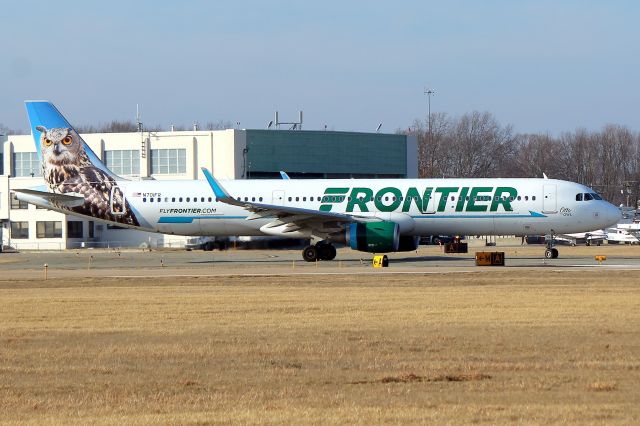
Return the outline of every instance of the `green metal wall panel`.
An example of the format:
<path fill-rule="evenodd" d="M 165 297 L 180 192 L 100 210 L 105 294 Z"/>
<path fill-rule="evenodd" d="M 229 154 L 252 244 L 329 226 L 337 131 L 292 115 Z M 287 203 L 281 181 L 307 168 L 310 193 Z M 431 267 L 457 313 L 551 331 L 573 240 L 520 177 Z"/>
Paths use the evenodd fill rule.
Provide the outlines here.
<path fill-rule="evenodd" d="M 271 172 L 281 170 L 294 173 L 339 173 L 362 174 L 388 174 L 407 175 L 407 156 L 406 135 L 357 133 L 352 132 L 255 130 L 246 130 L 247 144 L 247 167 L 249 172 Z"/>

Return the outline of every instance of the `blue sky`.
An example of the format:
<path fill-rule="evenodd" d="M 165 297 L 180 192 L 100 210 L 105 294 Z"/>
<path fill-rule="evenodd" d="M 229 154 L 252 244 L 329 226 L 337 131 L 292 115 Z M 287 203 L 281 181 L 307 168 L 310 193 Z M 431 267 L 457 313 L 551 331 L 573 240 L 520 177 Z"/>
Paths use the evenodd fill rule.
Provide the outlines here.
<path fill-rule="evenodd" d="M 640 131 L 640 84 L 640 4 L 630 1 L 333 1 L 311 2 L 289 1 L 111 1 L 106 2 L 22 0 L 2 3 L 0 50 L 0 122 L 11 128 L 28 130 L 24 99 L 47 99 L 53 101 L 73 124 L 90 124 L 135 118 L 136 103 L 141 105 L 143 123 L 164 126 L 223 120 L 241 123 L 242 128 L 264 128 L 278 109 L 282 121 L 296 120 L 298 110 L 304 110 L 305 129 L 373 131 L 381 121 L 383 131 L 392 132 L 426 115 L 427 100 L 423 92 L 425 85 L 435 89 L 431 110 L 456 116 L 473 110 L 490 111 L 502 124 L 512 124 L 517 132 L 548 132 L 556 134 L 582 127 L 597 129 L 607 123 L 619 123 Z"/>

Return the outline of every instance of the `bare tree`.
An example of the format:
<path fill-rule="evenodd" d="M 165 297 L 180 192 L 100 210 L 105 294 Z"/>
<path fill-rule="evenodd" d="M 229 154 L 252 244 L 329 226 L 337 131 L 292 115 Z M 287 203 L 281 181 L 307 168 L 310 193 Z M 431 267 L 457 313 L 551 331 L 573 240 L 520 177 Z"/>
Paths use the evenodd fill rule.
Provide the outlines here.
<path fill-rule="evenodd" d="M 12 129 L 2 123 L 0 123 L 0 134 L 5 135 L 15 135 L 23 133 L 20 130 Z"/>
<path fill-rule="evenodd" d="M 513 135 L 511 126 L 502 127 L 491 113 L 474 111 L 463 115 L 453 121 L 445 143 L 448 153 L 448 165 L 447 169 L 450 175 L 462 177 L 485 177 L 497 175 L 501 168 L 503 160 L 512 156 L 515 148 L 516 139 Z"/>
<path fill-rule="evenodd" d="M 218 130 L 233 129 L 233 124 L 231 121 L 219 120 L 215 122 L 211 121 L 207 122 L 206 126 L 204 127 L 208 130 Z"/>

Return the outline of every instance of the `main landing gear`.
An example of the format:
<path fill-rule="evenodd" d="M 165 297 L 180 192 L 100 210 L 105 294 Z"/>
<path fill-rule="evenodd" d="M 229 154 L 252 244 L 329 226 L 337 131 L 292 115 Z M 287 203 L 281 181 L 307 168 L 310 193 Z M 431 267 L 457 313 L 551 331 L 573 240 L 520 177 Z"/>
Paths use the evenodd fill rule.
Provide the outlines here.
<path fill-rule="evenodd" d="M 319 260 L 331 260 L 335 259 L 336 255 L 336 249 L 331 243 L 321 242 L 316 244 L 305 247 L 302 253 L 303 259 L 308 262 L 313 262 Z"/>
<path fill-rule="evenodd" d="M 555 235 L 552 230 L 550 235 L 545 236 L 546 246 L 544 257 L 547 259 L 553 259 L 558 258 L 559 253 L 557 249 L 554 247 L 555 241 Z"/>

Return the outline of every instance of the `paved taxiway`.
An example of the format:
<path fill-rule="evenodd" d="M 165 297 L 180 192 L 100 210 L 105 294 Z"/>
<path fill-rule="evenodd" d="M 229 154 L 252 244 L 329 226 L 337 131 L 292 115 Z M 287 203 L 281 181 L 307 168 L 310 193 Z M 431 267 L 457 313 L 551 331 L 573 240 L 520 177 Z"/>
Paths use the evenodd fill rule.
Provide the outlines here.
<path fill-rule="evenodd" d="M 224 275 L 357 274 L 400 273 L 406 274 L 447 273 L 516 268 L 540 268 L 565 270 L 575 268 L 623 269 L 640 270 L 640 247 L 620 246 L 582 247 L 560 247 L 560 258 L 551 260 L 543 259 L 543 246 L 522 246 L 510 245 L 494 247 L 473 247 L 468 254 L 445 255 L 438 246 L 423 246 L 416 252 L 390 254 L 390 267 L 376 270 L 371 267 L 372 255 L 340 248 L 336 261 L 308 263 L 301 259 L 299 250 L 234 250 L 209 252 L 177 250 L 70 250 L 58 252 L 36 252 L 4 253 L 0 255 L 0 279 L 44 277 L 44 265 L 47 264 L 47 276 L 52 278 L 67 276 L 87 277 L 96 276 L 201 276 Z M 506 267 L 476 267 L 474 260 L 474 252 L 483 251 L 505 251 Z M 595 255 L 605 255 L 608 259 L 600 264 L 595 259 Z"/>

